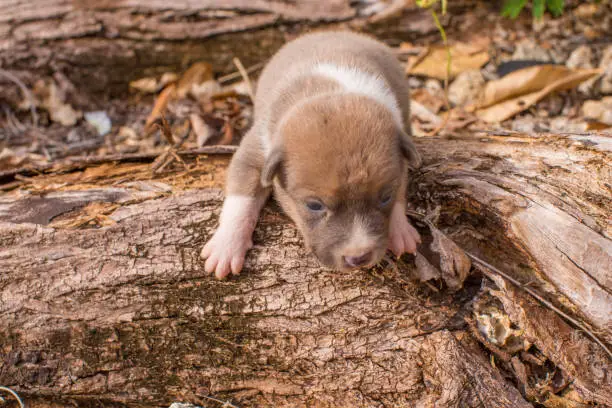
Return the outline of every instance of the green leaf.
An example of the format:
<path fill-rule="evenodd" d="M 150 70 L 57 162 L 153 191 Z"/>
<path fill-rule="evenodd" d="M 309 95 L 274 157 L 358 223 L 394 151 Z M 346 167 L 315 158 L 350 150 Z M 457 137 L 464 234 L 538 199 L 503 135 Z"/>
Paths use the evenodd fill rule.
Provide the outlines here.
<path fill-rule="evenodd" d="M 545 10 L 545 0 L 533 0 L 533 6 L 532 11 L 533 17 L 537 20 L 541 20 L 544 14 Z"/>
<path fill-rule="evenodd" d="M 563 13 L 564 9 L 564 5 L 565 1 L 563 0 L 546 0 L 546 5 L 548 10 L 555 16 L 559 16 Z"/>
<path fill-rule="evenodd" d="M 509 17 L 513 19 L 517 18 L 520 13 L 526 5 L 527 0 L 506 0 L 502 9 L 501 15 L 505 17 Z"/>

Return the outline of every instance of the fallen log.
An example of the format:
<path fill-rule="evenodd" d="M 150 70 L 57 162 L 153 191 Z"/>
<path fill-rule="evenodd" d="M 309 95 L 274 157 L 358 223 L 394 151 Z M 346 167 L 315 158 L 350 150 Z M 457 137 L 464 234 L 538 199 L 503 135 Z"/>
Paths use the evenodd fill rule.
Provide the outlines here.
<path fill-rule="evenodd" d="M 84 0 L 75 1 L 59 0 L 47 0 L 35 2 L 24 0 L 10 0 L 0 3 L 0 68 L 11 72 L 29 85 L 42 77 L 53 75 L 68 81 L 80 95 L 100 94 L 125 95 L 129 81 L 173 71 L 179 73 L 197 61 L 211 62 L 215 72 L 232 72 L 235 68 L 232 59 L 237 55 L 246 66 L 266 61 L 291 35 L 321 26 L 336 27 L 345 22 L 366 18 L 368 2 L 343 0 L 315 1 L 232 0 L 223 2 L 206 0 L 186 1 L 106 0 L 102 1 Z M 437 32 L 426 12 L 416 9 L 398 29 L 405 35 Z M 7 93 L 4 97 L 15 103 L 20 102 L 21 95 Z M 377 9 L 384 11 L 388 4 L 381 1 Z M 82 105 L 76 96 L 75 105 Z"/>
<path fill-rule="evenodd" d="M 29 178 L 0 197 L 0 384 L 11 387 L 34 406 L 83 405 L 163 406 L 178 400 L 212 407 L 210 397 L 242 406 L 356 406 L 527 407 L 536 402 L 612 406 L 612 361 L 606 351 L 612 340 L 611 150 L 605 137 L 596 135 L 556 135 L 498 134 L 484 132 L 464 139 L 423 138 L 417 141 L 426 164 L 412 175 L 409 197 L 411 210 L 424 216 L 415 220 L 424 238 L 423 259 L 388 260 L 372 270 L 342 273 L 323 270 L 304 249 L 297 231 L 272 203 L 263 212 L 242 276 L 222 282 L 205 275 L 198 251 L 216 226 L 227 156 L 198 157 L 154 176 L 148 162 L 115 162 L 69 168 Z M 484 265 L 475 262 L 466 277 L 453 254 L 459 247 L 512 277 L 575 320 L 600 341 L 600 345 L 553 310 Z"/>

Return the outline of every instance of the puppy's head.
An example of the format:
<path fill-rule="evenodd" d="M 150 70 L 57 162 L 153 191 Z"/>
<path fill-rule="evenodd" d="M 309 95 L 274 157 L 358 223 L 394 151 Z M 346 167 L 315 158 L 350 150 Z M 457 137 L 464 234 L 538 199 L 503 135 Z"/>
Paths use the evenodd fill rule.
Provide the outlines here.
<path fill-rule="evenodd" d="M 372 266 L 382 258 L 388 245 L 388 232 L 391 210 L 399 194 L 403 194 L 407 169 L 406 162 L 416 165 L 420 164 L 420 158 L 409 137 L 394 122 L 392 115 L 384 106 L 364 96 L 354 95 L 334 95 L 312 100 L 293 109 L 282 122 L 274 139 L 274 146 L 267 158 L 262 174 L 262 184 L 269 185 L 274 182 L 276 198 L 301 231 L 308 246 L 326 267 L 341 270 Z"/>

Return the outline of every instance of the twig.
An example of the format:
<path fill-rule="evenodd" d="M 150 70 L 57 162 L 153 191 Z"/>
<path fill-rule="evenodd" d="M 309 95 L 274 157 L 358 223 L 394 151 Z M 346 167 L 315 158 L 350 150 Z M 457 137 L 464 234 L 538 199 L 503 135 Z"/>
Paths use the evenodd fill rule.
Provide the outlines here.
<path fill-rule="evenodd" d="M 36 111 L 35 104 L 35 100 L 32 94 L 22 81 L 18 78 L 9 72 L 0 68 L 0 75 L 12 82 L 16 84 L 21 90 L 25 97 L 28 101 L 30 106 L 30 110 L 32 118 L 32 123 L 35 128 L 38 124 L 38 117 Z"/>
<path fill-rule="evenodd" d="M 254 103 L 255 100 L 254 91 L 254 89 L 251 82 L 247 72 L 239 58 L 235 57 L 234 56 L 233 61 L 233 62 L 236 66 L 247 86 L 247 90 L 251 99 Z"/>
<path fill-rule="evenodd" d="M 175 142 L 169 125 L 166 119 L 165 120 L 165 115 L 162 113 L 160 118 L 153 122 L 152 125 L 153 126 L 160 130 L 160 131 L 166 139 L 167 141 L 170 145 L 174 145 Z"/>
<path fill-rule="evenodd" d="M 182 161 L 176 153 L 188 138 L 191 129 L 189 120 L 186 121 L 186 130 L 180 139 L 176 142 L 174 142 L 174 137 L 169 125 L 162 115 L 162 126 L 157 125 L 163 133 L 169 143 L 175 143 L 166 150 L 155 159 L 151 166 L 152 170 L 156 175 L 160 173 L 177 158 Z M 183 163 L 186 167 L 184 161 Z"/>
<path fill-rule="evenodd" d="M 224 84 L 233 80 L 239 78 L 243 76 L 241 72 L 237 71 L 218 78 L 217 80 L 220 84 Z M 250 74 L 264 67 L 265 63 L 265 61 L 256 64 L 252 66 L 245 70 L 249 74 Z"/>
<path fill-rule="evenodd" d="M 431 131 L 427 133 L 426 134 L 427 137 L 431 137 L 436 136 L 439 132 L 445 128 L 449 120 L 451 115 L 451 111 L 447 110 L 445 113 L 444 118 L 440 124 L 435 128 Z"/>
<path fill-rule="evenodd" d="M 410 73 L 411 70 L 417 65 L 428 55 L 430 50 L 429 47 L 424 47 L 413 59 L 409 60 L 407 65 L 405 69 L 406 73 Z"/>
<path fill-rule="evenodd" d="M 17 401 L 20 407 L 21 408 L 25 408 L 25 404 L 24 403 L 17 393 L 9 388 L 8 387 L 0 386 L 0 391 L 4 391 L 12 395 Z M 0 395 L 0 402 L 4 402 L 4 400 Z"/>
<path fill-rule="evenodd" d="M 490 264 L 470 253 L 464 250 L 465 254 L 473 260 L 478 263 L 480 268 L 484 268 L 494 272 L 529 294 L 545 306 L 585 333 L 594 341 L 601 346 L 608 356 L 608 357 L 612 359 L 612 351 L 591 331 L 581 323 L 564 312 L 542 297 L 533 290 L 515 279 L 509 275 Z"/>

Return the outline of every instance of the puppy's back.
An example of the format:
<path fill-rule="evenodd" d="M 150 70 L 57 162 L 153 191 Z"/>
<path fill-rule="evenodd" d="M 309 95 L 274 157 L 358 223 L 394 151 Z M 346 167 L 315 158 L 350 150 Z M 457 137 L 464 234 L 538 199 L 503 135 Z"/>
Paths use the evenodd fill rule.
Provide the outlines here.
<path fill-rule="evenodd" d="M 287 44 L 279 50 L 264 69 L 257 85 L 255 109 L 255 119 L 267 120 L 273 110 L 278 111 L 279 107 L 278 100 L 284 98 L 289 100 L 285 105 L 296 104 L 295 96 L 286 94 L 296 93 L 291 87 L 299 77 L 322 76 L 337 82 L 351 82 L 349 86 L 361 89 L 363 93 L 381 93 L 376 90 L 367 91 L 373 84 L 367 83 L 369 79 L 375 79 L 392 94 L 399 109 L 400 121 L 405 124 L 409 118 L 409 100 L 408 89 L 401 66 L 393 53 L 387 46 L 368 36 L 344 31 L 309 33 Z M 321 92 L 328 92 L 330 87 L 323 83 L 318 86 Z M 311 92 L 317 92 L 317 86 L 311 86 Z"/>

